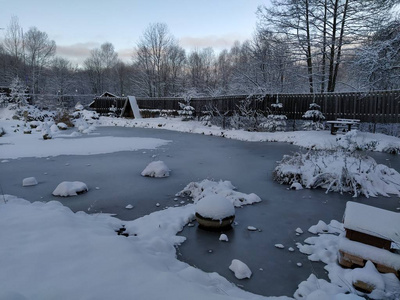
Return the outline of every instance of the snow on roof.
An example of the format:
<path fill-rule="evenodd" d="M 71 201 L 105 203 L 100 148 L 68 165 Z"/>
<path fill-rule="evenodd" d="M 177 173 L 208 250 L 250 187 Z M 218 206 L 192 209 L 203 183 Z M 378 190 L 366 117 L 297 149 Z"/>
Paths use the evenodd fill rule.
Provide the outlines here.
<path fill-rule="evenodd" d="M 100 96 L 98 97 L 118 97 L 118 96 L 109 92 L 105 92 Z"/>
<path fill-rule="evenodd" d="M 350 201 L 347 203 L 344 218 L 344 226 L 345 228 L 360 232 L 399 243 L 400 243 L 400 214 L 398 213 L 378 208 Z"/>

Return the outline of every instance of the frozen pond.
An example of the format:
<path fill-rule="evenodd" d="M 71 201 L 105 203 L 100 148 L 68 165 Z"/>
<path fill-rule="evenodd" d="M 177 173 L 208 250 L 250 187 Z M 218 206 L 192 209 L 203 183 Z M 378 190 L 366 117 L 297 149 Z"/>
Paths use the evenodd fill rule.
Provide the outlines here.
<path fill-rule="evenodd" d="M 309 190 L 293 191 L 272 181 L 272 171 L 283 155 L 298 151 L 298 147 L 284 143 L 242 142 L 223 138 L 150 129 L 103 127 L 95 132 L 101 136 L 150 137 L 171 140 L 169 144 L 155 150 L 145 150 L 86 156 L 61 156 L 46 158 L 28 158 L 12 160 L 0 164 L 0 181 L 2 193 L 15 195 L 31 201 L 43 201 L 58 200 L 75 211 L 112 213 L 122 220 L 131 220 L 168 206 L 183 205 L 181 197 L 176 200 L 175 194 L 192 181 L 200 181 L 204 179 L 229 180 L 241 192 L 258 194 L 263 202 L 236 210 L 237 226 L 227 232 L 230 241 L 226 243 L 218 241 L 220 233 L 203 231 L 196 227 L 186 227 L 180 234 L 188 238 L 178 249 L 178 258 L 207 272 L 217 272 L 234 283 L 243 286 L 245 290 L 268 296 L 292 295 L 298 284 L 313 273 L 320 278 L 325 278 L 323 264 L 309 262 L 306 256 L 297 251 L 296 242 L 303 242 L 308 235 L 307 229 L 321 220 L 328 222 L 333 219 L 341 220 L 346 201 L 354 199 L 350 195 L 326 194 L 320 190 Z M 58 198 L 50 194 L 61 181 L 82 181 L 88 185 L 90 192 L 76 197 Z M 145 178 L 139 174 L 152 160 L 163 160 L 172 171 L 169 178 Z M 240 259 L 248 265 L 254 274 L 250 280 L 237 280 L 228 268 L 233 259 Z M 372 199 L 358 198 L 359 202 L 393 210 L 400 206 L 398 198 L 377 197 Z M 377 161 L 399 169 L 399 157 L 381 154 L 373 154 Z M 22 187 L 22 179 L 35 176 L 40 184 L 30 187 Z M 246 229 L 250 224 L 261 231 L 250 232 Z M 299 236 L 294 232 L 298 226 L 306 233 Z M 278 249 L 273 246 L 278 243 L 283 244 L 286 249 Z M 132 210 L 124 208 L 129 204 L 133 205 Z M 289 247 L 295 248 L 294 252 L 287 251 Z M 302 263 L 302 267 L 297 266 L 298 261 Z"/>

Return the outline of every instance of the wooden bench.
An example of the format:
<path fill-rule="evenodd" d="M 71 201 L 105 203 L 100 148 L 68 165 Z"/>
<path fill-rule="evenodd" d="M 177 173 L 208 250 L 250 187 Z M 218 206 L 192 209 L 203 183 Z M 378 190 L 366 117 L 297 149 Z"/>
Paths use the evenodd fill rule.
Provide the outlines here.
<path fill-rule="evenodd" d="M 338 119 L 334 121 L 327 121 L 327 123 L 331 125 L 331 133 L 332 135 L 336 135 L 338 132 L 343 133 L 347 132 L 353 129 L 357 129 L 359 128 L 360 120 L 356 119 Z"/>

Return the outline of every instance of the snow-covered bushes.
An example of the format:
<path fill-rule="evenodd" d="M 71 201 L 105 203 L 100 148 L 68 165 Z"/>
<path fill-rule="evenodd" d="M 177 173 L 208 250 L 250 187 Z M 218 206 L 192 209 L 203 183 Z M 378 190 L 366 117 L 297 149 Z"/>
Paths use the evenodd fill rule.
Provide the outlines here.
<path fill-rule="evenodd" d="M 259 127 L 265 130 L 270 132 L 281 131 L 285 131 L 286 129 L 286 123 L 287 117 L 284 115 L 275 115 L 271 114 L 267 116 L 266 121 L 260 124 Z"/>
<path fill-rule="evenodd" d="M 348 132 L 344 135 L 340 137 L 336 138 L 337 143 L 340 148 L 344 150 L 349 152 L 360 151 L 373 151 L 375 150 L 377 145 L 378 145 L 378 141 L 374 140 L 368 142 L 362 139 L 357 138 L 358 134 L 358 130 L 353 130 Z"/>
<path fill-rule="evenodd" d="M 195 109 L 187 103 L 179 103 L 180 108 L 182 109 L 178 111 L 178 113 L 181 117 L 182 115 L 182 121 L 186 121 L 193 120 L 194 118 Z"/>
<path fill-rule="evenodd" d="M 325 117 L 320 110 L 321 108 L 320 106 L 315 103 L 311 103 L 308 111 L 306 111 L 302 118 L 306 120 L 303 125 L 304 130 L 323 130 L 324 128 L 322 121 L 325 120 Z"/>
<path fill-rule="evenodd" d="M 342 193 L 347 192 L 353 194 L 355 198 L 360 195 L 373 196 L 394 194 L 400 196 L 400 175 L 397 171 L 382 164 L 377 164 L 372 157 L 344 151 L 310 151 L 305 154 L 299 153 L 292 155 L 285 155 L 274 171 L 274 179 L 282 184 L 292 184 L 296 182 L 307 188 L 315 188 L 320 187 L 324 188 L 328 191 L 333 191 Z"/>

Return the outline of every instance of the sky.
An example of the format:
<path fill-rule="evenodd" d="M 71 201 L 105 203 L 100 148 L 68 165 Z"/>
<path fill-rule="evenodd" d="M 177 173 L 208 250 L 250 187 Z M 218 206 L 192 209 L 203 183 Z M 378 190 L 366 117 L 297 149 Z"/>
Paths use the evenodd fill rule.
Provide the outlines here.
<path fill-rule="evenodd" d="M 12 16 L 17 16 L 24 32 L 34 26 L 47 33 L 50 39 L 55 41 L 57 45 L 57 55 L 61 56 L 70 60 L 74 63 L 80 63 L 90 55 L 90 50 L 98 47 L 105 42 L 111 42 L 122 60 L 130 61 L 134 48 L 146 28 L 152 23 L 166 23 L 172 35 L 179 40 L 180 45 L 189 51 L 206 47 L 213 47 L 216 52 L 230 48 L 236 40 L 243 41 L 252 37 L 257 24 L 256 10 L 259 5 L 267 5 L 270 0 L 203 0 L 199 1 L 185 0 L 117 0 L 111 1 L 77 0 L 62 0 L 58 1 L 50 0 L 0 0 L 0 28 L 7 28 Z M 0 39 L 4 38 L 5 30 L 0 30 Z"/>

